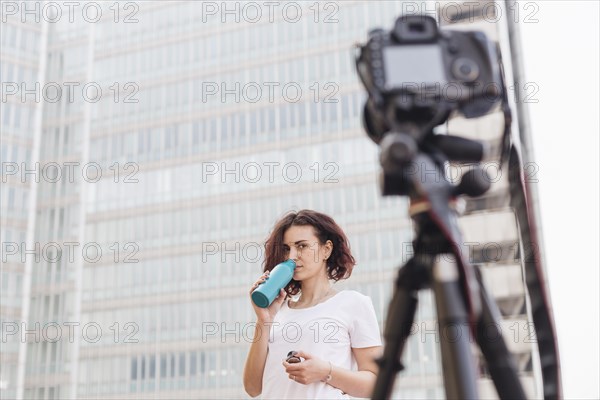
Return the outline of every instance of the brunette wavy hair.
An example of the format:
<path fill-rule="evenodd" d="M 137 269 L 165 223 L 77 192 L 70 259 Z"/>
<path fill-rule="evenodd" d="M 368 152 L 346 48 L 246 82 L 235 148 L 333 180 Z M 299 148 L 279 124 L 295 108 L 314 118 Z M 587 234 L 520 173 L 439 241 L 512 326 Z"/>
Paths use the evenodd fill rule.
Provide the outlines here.
<path fill-rule="evenodd" d="M 284 261 L 286 256 L 283 244 L 284 233 L 292 226 L 312 226 L 321 245 L 324 245 L 329 239 L 333 244 L 333 250 L 326 263 L 327 273 L 329 279 L 336 281 L 349 278 L 356 263 L 350 251 L 349 242 L 344 232 L 330 216 L 311 210 L 304 209 L 297 212 L 288 212 L 276 223 L 271 233 L 265 242 L 265 259 L 263 265 L 263 272 L 271 271 L 275 266 Z M 301 286 L 300 282 L 293 279 L 284 290 L 290 295 L 294 295 L 300 292 Z"/>

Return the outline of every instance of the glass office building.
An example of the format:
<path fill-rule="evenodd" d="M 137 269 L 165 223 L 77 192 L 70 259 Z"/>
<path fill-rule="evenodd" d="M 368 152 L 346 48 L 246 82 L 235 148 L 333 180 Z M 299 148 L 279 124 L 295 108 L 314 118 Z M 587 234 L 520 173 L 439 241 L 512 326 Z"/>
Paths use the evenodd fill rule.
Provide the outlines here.
<path fill-rule="evenodd" d="M 412 229 L 404 197 L 380 197 L 378 147 L 365 136 L 360 120 L 365 95 L 355 73 L 353 44 L 365 40 L 368 29 L 377 26 L 388 28 L 404 9 L 401 1 L 288 2 L 274 4 L 247 2 L 158 2 L 84 3 L 73 9 L 59 3 L 40 3 L 27 9 L 3 9 L 2 42 L 2 81 L 18 83 L 18 92 L 2 100 L 2 161 L 18 163 L 18 173 L 3 168 L 2 199 L 2 367 L 0 374 L 2 398 L 52 399 L 77 398 L 246 398 L 240 378 L 253 331 L 253 312 L 248 299 L 249 286 L 260 275 L 264 240 L 275 221 L 287 211 L 312 208 L 332 215 L 347 232 L 358 263 L 351 279 L 338 287 L 357 289 L 371 297 L 382 328 L 397 267 L 409 258 Z M 444 397 L 432 294 L 422 292 L 416 326 L 404 356 L 405 369 L 395 388 L 400 397 L 416 398 Z M 504 312 L 509 335 L 527 319 L 520 265 L 481 258 L 485 275 Z M 508 248 L 517 238 L 509 212 L 504 218 L 481 212 L 487 203 L 480 200 L 463 219 L 464 226 L 480 243 L 503 242 Z M 511 348 L 519 357 L 523 379 L 534 390 L 531 348 L 519 337 Z M 37 166 L 38 182 L 23 173 L 21 163 Z M 31 94 L 22 103 L 23 82 L 41 97 L 37 102 Z M 483 390 L 490 386 L 483 366 Z M 8 243 L 25 244 L 15 251 Z"/>
<path fill-rule="evenodd" d="M 4 20 L 3 10 L 0 45 L 2 95 L 0 131 L 1 135 L 1 146 L 2 180 L 0 186 L 0 235 L 2 242 L 2 254 L 0 280 L 0 322 L 2 326 L 2 337 L 0 353 L 0 395 L 4 398 L 13 398 L 17 396 L 17 382 L 24 377 L 18 375 L 19 367 L 25 364 L 23 344 L 18 335 L 10 333 L 19 331 L 19 321 L 29 313 L 29 293 L 32 262 L 27 265 L 26 260 L 19 255 L 21 248 L 31 248 L 34 237 L 37 186 L 35 174 L 25 172 L 23 167 L 32 165 L 38 156 L 42 106 L 31 93 L 27 96 L 7 94 L 19 92 L 21 84 L 31 88 L 43 78 L 45 68 L 44 45 L 46 34 L 44 25 L 29 21 L 22 22 L 11 19 Z"/>

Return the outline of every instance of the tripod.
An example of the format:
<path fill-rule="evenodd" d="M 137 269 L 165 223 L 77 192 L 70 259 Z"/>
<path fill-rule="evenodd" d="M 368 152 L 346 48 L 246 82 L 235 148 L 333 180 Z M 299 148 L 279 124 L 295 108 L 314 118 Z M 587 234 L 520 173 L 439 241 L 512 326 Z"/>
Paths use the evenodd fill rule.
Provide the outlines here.
<path fill-rule="evenodd" d="M 431 131 L 418 146 L 410 134 L 392 132 L 387 134 L 381 144 L 381 159 L 384 172 L 383 194 L 404 194 L 410 197 L 410 213 L 417 229 L 413 244 L 414 256 L 399 270 L 384 330 L 385 347 L 383 355 L 378 361 L 380 368 L 372 399 L 386 399 L 390 397 L 396 374 L 404 368 L 400 361 L 416 313 L 418 290 L 431 287 L 435 298 L 439 331 L 444 383 L 448 399 L 478 399 L 476 364 L 471 349 L 472 337 L 476 341 L 486 361 L 497 392 L 502 399 L 525 399 L 525 393 L 517 374 L 515 363 L 502 338 L 498 322 L 500 314 L 495 303 L 486 293 L 481 277 L 468 261 L 457 221 L 457 212 L 454 206 L 457 195 L 479 196 L 489 189 L 489 182 L 481 169 L 475 168 L 465 173 L 459 185 L 454 187 L 443 175 L 443 164 L 450 159 L 458 161 L 481 161 L 483 150 L 477 142 L 450 136 L 435 136 Z M 435 175 L 424 175 L 422 171 L 438 171 Z"/>

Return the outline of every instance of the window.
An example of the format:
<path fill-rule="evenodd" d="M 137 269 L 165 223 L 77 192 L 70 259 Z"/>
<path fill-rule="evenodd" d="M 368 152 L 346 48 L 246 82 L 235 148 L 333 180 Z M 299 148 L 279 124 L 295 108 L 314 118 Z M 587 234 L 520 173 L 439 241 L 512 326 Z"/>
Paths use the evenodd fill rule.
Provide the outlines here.
<path fill-rule="evenodd" d="M 189 375 L 191 376 L 195 376 L 197 372 L 197 356 L 196 352 L 192 352 L 190 355 L 190 362 Z"/>
<path fill-rule="evenodd" d="M 315 127 L 318 125 L 319 119 L 318 112 L 319 106 L 318 108 L 318 103 L 311 102 L 310 104 L 311 114 L 311 124 L 314 128 Z"/>
<path fill-rule="evenodd" d="M 204 352 L 200 352 L 200 370 L 201 374 L 204 374 L 206 370 L 206 357 Z"/>
<path fill-rule="evenodd" d="M 347 95 L 343 95 L 341 100 L 342 114 L 342 125 L 343 129 L 347 129 L 349 127 L 350 123 L 350 107 L 349 96 Z"/>
<path fill-rule="evenodd" d="M 252 111 L 250 114 L 250 142 L 251 144 L 256 143 L 257 138 L 258 124 L 258 116 L 256 111 Z"/>
<path fill-rule="evenodd" d="M 275 109 L 272 107 L 270 107 L 264 110 L 267 114 L 268 122 L 268 131 L 271 132 L 275 131 L 275 124 L 276 120 Z"/>
<path fill-rule="evenodd" d="M 245 146 L 246 144 L 246 116 L 243 112 L 239 117 L 239 141 L 238 145 L 241 146 Z"/>
<path fill-rule="evenodd" d="M 179 376 L 185 376 L 186 374 L 186 354 L 184 353 L 180 353 L 179 356 Z"/>
<path fill-rule="evenodd" d="M 221 145 L 223 149 L 228 148 L 230 145 L 230 123 L 229 118 L 228 116 L 224 116 L 220 118 L 221 124 Z"/>
<path fill-rule="evenodd" d="M 161 355 L 160 368 L 160 376 L 161 378 L 165 378 L 167 374 L 166 370 L 167 366 L 167 360 L 166 355 Z"/>
<path fill-rule="evenodd" d="M 294 104 L 293 104 L 288 107 L 289 113 L 289 126 L 291 127 L 295 127 L 297 126 L 296 119 L 296 114 L 297 110 L 303 106 L 301 103 L 296 103 Z"/>
<path fill-rule="evenodd" d="M 305 125 L 306 121 L 306 117 L 305 113 L 306 113 L 305 109 L 306 105 L 305 103 L 298 103 L 297 102 L 296 107 L 298 107 L 298 115 L 299 121 L 298 125 L 301 127 L 303 127 Z"/>
<path fill-rule="evenodd" d="M 217 142 L 217 118 L 213 118 L 209 120 L 209 142 L 210 148 L 212 149 L 216 148 Z"/>
<path fill-rule="evenodd" d="M 145 152 L 146 151 L 145 144 L 145 137 L 143 132 L 138 132 L 138 154 L 141 154 Z"/>
<path fill-rule="evenodd" d="M 155 378 L 155 372 L 156 356 L 154 355 L 152 356 L 150 356 L 149 375 L 150 378 Z"/>
<path fill-rule="evenodd" d="M 279 107 L 279 112 L 280 130 L 284 132 L 287 128 L 288 124 L 288 119 L 287 114 L 288 116 L 288 106 L 284 104 Z"/>
<path fill-rule="evenodd" d="M 193 135 L 192 144 L 195 146 L 199 145 L 200 141 L 200 122 L 196 121 L 193 125 Z"/>

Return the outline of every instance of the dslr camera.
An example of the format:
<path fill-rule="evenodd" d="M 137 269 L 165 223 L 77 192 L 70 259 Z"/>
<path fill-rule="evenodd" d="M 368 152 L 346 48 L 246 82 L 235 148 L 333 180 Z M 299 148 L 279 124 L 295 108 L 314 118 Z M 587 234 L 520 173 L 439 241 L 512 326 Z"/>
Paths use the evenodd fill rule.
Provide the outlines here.
<path fill-rule="evenodd" d="M 398 17 L 391 31 L 376 29 L 370 31 L 366 44 L 360 46 L 356 64 L 358 73 L 368 93 L 368 97 L 363 114 L 363 122 L 370 138 L 379 144 L 386 132 L 391 130 L 409 133 L 418 143 L 437 126 L 445 122 L 452 111 L 458 111 L 468 118 L 479 117 L 489 112 L 502 98 L 503 90 L 499 61 L 499 53 L 483 32 L 439 30 L 435 19 L 429 16 L 410 15 Z"/>

